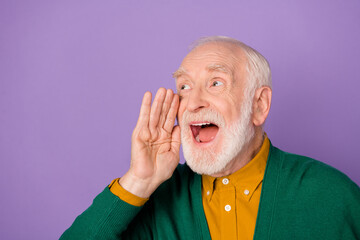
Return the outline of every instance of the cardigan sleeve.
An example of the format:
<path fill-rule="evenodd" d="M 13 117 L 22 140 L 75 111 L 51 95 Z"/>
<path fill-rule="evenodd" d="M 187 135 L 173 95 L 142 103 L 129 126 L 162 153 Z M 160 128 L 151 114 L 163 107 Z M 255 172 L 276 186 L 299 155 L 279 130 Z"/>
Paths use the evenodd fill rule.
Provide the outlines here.
<path fill-rule="evenodd" d="M 88 240 L 95 239 L 123 239 L 125 234 L 127 239 L 151 239 L 149 222 L 147 217 L 141 219 L 141 223 L 137 224 L 135 223 L 137 231 L 127 231 L 128 226 L 131 222 L 134 225 L 133 221 L 140 211 L 146 211 L 146 207 L 137 207 L 123 201 L 111 192 L 107 186 L 94 200 L 91 206 L 75 219 L 72 225 L 64 232 L 60 238 L 60 240 L 79 240 L 84 239 Z M 145 216 L 150 214 L 144 214 Z"/>
<path fill-rule="evenodd" d="M 119 184 L 119 179 L 121 178 L 116 178 L 118 179 L 114 179 L 109 186 L 110 191 L 115 195 L 125 202 L 134 206 L 140 207 L 144 205 L 149 199 L 147 198 L 142 198 L 135 195 L 131 193 L 126 190 Z"/>

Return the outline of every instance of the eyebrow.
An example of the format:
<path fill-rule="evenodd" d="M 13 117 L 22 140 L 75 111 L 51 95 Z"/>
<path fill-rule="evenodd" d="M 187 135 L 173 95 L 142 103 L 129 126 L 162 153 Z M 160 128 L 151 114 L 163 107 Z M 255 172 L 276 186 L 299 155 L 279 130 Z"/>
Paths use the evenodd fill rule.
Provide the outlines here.
<path fill-rule="evenodd" d="M 182 67 L 181 67 L 172 74 L 173 78 L 177 79 L 179 77 L 183 75 L 187 75 L 188 74 L 186 70 Z"/>
<path fill-rule="evenodd" d="M 229 68 L 224 65 L 218 64 L 212 64 L 208 66 L 207 65 L 207 70 L 211 72 L 215 71 L 220 72 L 227 73 L 225 74 L 232 75 L 231 72 L 232 72 Z"/>

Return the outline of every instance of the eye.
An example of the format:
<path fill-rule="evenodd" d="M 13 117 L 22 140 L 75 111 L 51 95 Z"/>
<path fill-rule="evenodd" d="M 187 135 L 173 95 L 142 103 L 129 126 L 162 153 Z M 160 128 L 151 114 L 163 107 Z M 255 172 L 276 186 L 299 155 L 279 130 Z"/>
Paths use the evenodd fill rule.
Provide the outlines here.
<path fill-rule="evenodd" d="M 212 87 L 213 85 L 214 87 L 223 85 L 223 83 L 219 81 L 215 81 L 212 83 Z"/>
<path fill-rule="evenodd" d="M 183 90 L 191 89 L 190 88 L 190 86 L 186 84 L 182 85 L 181 85 L 180 89 Z"/>

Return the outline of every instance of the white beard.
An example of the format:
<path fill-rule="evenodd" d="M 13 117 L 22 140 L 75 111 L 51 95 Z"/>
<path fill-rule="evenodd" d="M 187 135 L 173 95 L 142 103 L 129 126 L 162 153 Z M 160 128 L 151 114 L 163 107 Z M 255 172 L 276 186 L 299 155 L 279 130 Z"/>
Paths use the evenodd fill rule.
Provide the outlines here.
<path fill-rule="evenodd" d="M 212 175 L 219 173 L 224 170 L 227 165 L 241 152 L 246 144 L 254 137 L 255 131 L 254 127 L 251 122 L 251 111 L 252 101 L 245 101 L 242 105 L 242 113 L 238 120 L 229 126 L 225 126 L 224 118 L 218 113 L 216 111 L 208 109 L 204 109 L 196 113 L 191 113 L 187 111 L 184 112 L 181 124 L 181 139 L 184 157 L 188 166 L 195 172 L 199 174 Z M 207 121 L 215 123 L 220 128 L 215 139 L 213 145 L 206 148 L 201 148 L 196 146 L 193 141 L 193 135 L 188 123 L 192 121 Z M 217 148 L 221 150 L 215 151 Z"/>

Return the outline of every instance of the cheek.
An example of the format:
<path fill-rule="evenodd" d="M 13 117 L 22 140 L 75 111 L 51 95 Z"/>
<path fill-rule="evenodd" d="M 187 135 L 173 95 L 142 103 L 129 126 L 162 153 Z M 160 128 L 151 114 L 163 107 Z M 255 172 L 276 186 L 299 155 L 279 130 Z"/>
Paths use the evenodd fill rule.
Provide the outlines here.
<path fill-rule="evenodd" d="M 230 123 L 237 119 L 237 117 L 239 114 L 236 108 L 237 104 L 229 101 L 218 101 L 216 104 L 216 108 L 219 112 L 224 118 L 227 123 Z"/>
<path fill-rule="evenodd" d="M 182 102 L 180 102 L 180 104 L 177 115 L 178 124 L 180 125 L 181 123 L 183 114 L 186 109 L 186 107 L 184 103 Z"/>

